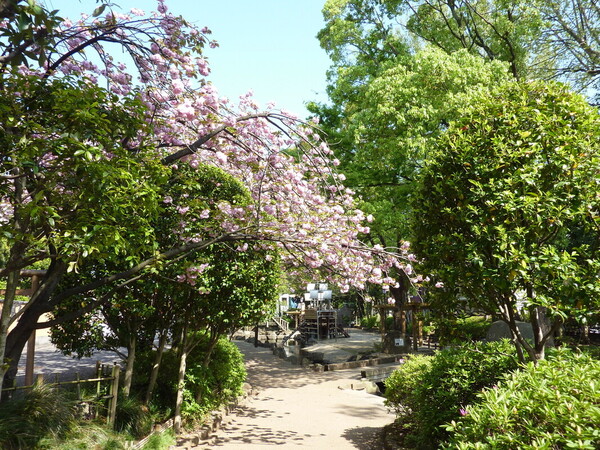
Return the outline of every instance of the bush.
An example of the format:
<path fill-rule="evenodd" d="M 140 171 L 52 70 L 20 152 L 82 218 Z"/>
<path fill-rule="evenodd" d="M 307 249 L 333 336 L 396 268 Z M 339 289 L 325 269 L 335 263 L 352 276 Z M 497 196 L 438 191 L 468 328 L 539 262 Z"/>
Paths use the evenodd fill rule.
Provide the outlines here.
<path fill-rule="evenodd" d="M 122 450 L 130 448 L 130 436 L 116 433 L 107 426 L 94 423 L 87 422 L 80 423 L 71 428 L 67 434 L 61 438 L 50 435 L 40 441 L 38 445 L 34 448 L 38 449 L 59 450 L 91 449 L 98 450 Z M 31 447 L 22 447 L 26 449 Z"/>
<path fill-rule="evenodd" d="M 208 367 L 202 366 L 206 354 L 208 342 L 205 338 L 187 357 L 186 382 L 182 414 L 186 420 L 201 416 L 215 409 L 242 394 L 242 387 L 246 377 L 246 373 L 243 357 L 237 346 L 225 338 L 220 338 L 212 352 Z M 175 405 L 179 364 L 178 358 L 174 351 L 166 351 L 163 357 L 159 373 L 159 382 L 156 387 L 152 401 L 155 406 L 162 411 L 166 411 Z M 141 387 L 145 388 L 154 356 L 153 353 L 137 357 L 136 378 Z"/>
<path fill-rule="evenodd" d="M 377 316 L 367 316 L 369 317 L 364 317 L 360 319 L 360 326 L 363 328 L 367 329 L 378 328 L 379 326 L 379 317 Z"/>
<path fill-rule="evenodd" d="M 491 322 L 482 316 L 471 316 L 467 317 L 461 317 L 449 319 L 438 319 L 436 322 L 441 344 L 444 345 L 455 342 L 478 341 L 485 338 Z"/>
<path fill-rule="evenodd" d="M 243 356 L 236 345 L 225 338 L 221 338 L 214 347 L 208 367 L 203 365 L 204 351 L 195 353 L 188 363 L 186 378 L 186 389 L 190 395 L 188 403 L 185 408 L 188 416 L 197 413 L 204 413 L 216 409 L 243 394 L 242 388 L 247 376 Z M 195 400 L 200 400 L 199 404 Z"/>
<path fill-rule="evenodd" d="M 562 350 L 548 356 L 548 360 L 540 361 L 536 367 L 532 362 L 523 370 L 509 375 L 495 387 L 480 394 L 478 404 L 468 407 L 468 414 L 458 421 L 452 422 L 445 428 L 453 434 L 447 448 L 472 449 L 559 448 L 600 449 L 600 362 L 585 354 L 577 354 L 567 350 Z"/>
<path fill-rule="evenodd" d="M 59 437 L 64 436 L 76 422 L 76 413 L 75 402 L 68 397 L 68 393 L 45 385 L 39 385 L 24 394 L 0 404 L 0 447 L 4 449 L 21 448 L 35 448 L 38 442 L 49 434 Z"/>
<path fill-rule="evenodd" d="M 152 415 L 147 407 L 141 401 L 134 397 L 126 397 L 120 396 L 118 399 L 115 421 L 115 430 L 128 433 L 135 438 L 139 439 L 149 435 L 152 430 L 154 422 Z"/>
<path fill-rule="evenodd" d="M 501 375 L 514 370 L 518 367 L 514 347 L 508 340 L 499 342 L 473 343 L 461 348 L 449 348 L 438 352 L 429 359 L 413 358 L 397 370 L 386 384 L 386 394 L 387 404 L 399 411 L 402 418 L 411 423 L 412 429 L 407 442 L 419 448 L 437 448 L 438 443 L 446 439 L 448 435 L 442 425 L 460 417 L 462 410 L 475 401 L 478 393 L 484 388 L 494 385 Z"/>
<path fill-rule="evenodd" d="M 420 381 L 430 368 L 433 357 L 424 355 L 411 355 L 398 370 L 395 370 L 385 382 L 385 405 L 394 409 L 399 419 L 405 422 L 411 422 L 411 413 L 418 409 L 419 405 L 413 402 L 418 401 L 414 394 L 419 386 Z"/>

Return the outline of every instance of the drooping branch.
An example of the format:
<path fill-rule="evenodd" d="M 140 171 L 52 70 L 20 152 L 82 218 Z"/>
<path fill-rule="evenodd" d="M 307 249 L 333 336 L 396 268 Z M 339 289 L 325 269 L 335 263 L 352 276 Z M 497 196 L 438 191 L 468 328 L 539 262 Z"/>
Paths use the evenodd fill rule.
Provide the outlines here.
<path fill-rule="evenodd" d="M 200 137 L 194 142 L 190 144 L 178 151 L 167 156 L 162 159 L 162 163 L 166 165 L 170 165 L 184 157 L 193 154 L 204 144 L 230 127 L 229 125 L 223 124 L 210 132 Z M 252 114 L 238 117 L 234 120 L 238 123 L 254 119 L 273 117 L 282 117 L 281 115 L 267 112 L 260 113 Z"/>
<path fill-rule="evenodd" d="M 54 296 L 53 303 L 58 303 L 63 300 L 74 295 L 83 294 L 116 281 L 127 279 L 136 275 L 146 268 L 160 261 L 168 261 L 182 254 L 187 252 L 200 250 L 216 243 L 230 241 L 242 240 L 249 237 L 242 233 L 244 229 L 235 232 L 224 234 L 212 239 L 187 244 L 165 251 L 143 261 L 130 269 L 113 274 L 109 276 L 100 278 L 84 285 L 68 289 Z"/>

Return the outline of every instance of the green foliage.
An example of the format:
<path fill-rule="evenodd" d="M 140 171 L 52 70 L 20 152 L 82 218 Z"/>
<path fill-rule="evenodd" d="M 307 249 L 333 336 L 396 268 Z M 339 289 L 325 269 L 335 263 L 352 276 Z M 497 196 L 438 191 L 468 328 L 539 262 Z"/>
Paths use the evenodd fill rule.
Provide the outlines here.
<path fill-rule="evenodd" d="M 53 450 L 85 450 L 89 449 L 102 450 L 125 450 L 131 442 L 131 436 L 120 434 L 112 430 L 107 426 L 103 424 L 84 422 L 73 426 L 67 434 L 61 438 L 51 435 L 44 438 L 40 441 L 36 449 Z"/>
<path fill-rule="evenodd" d="M 16 398 L 0 403 L 0 446 L 5 449 L 34 448 L 45 436 L 52 435 L 62 439 L 76 422 L 76 415 L 75 402 L 63 391 L 44 385 L 39 385 L 22 395 L 15 394 Z"/>
<path fill-rule="evenodd" d="M 142 450 L 162 450 L 170 448 L 176 444 L 176 439 L 172 431 L 170 429 L 162 433 L 159 433 L 152 435 L 146 444 L 142 448 Z"/>
<path fill-rule="evenodd" d="M 136 439 L 140 439 L 150 434 L 154 425 L 154 421 L 151 413 L 147 406 L 133 396 L 126 397 L 121 395 L 118 400 L 115 422 L 115 430 L 119 432 L 124 432 L 128 433 Z"/>
<path fill-rule="evenodd" d="M 15 132 L 0 135 L 1 146 L 7 150 L 0 164 L 2 171 L 24 173 L 29 183 L 43 175 L 44 183 L 37 183 L 26 203 L 12 193 L 11 183 L 5 182 L 0 185 L 0 192 L 13 198 L 15 213 L 13 220 L 2 224 L 0 231 L 10 246 L 18 244 L 25 248 L 19 262 L 23 266 L 48 258 L 48 247 L 65 258 L 70 270 L 75 270 L 90 254 L 99 259 L 128 254 L 133 261 L 141 252 L 154 251 L 151 222 L 158 213 L 159 200 L 157 188 L 166 175 L 166 169 L 154 153 L 143 147 L 136 155 L 124 144 L 135 137 L 137 131 L 146 129 L 141 102 L 132 96 L 121 100 L 100 87 L 67 77 L 52 81 L 21 77 L 13 88 L 27 94 L 23 95 L 5 95 L 0 101 L 0 117 L 5 125 Z"/>
<path fill-rule="evenodd" d="M 374 316 L 370 316 L 362 317 L 360 320 L 360 325 L 362 328 L 369 329 L 378 328 L 380 320 L 379 316 L 375 315 Z"/>
<path fill-rule="evenodd" d="M 420 4 L 407 22 L 408 29 L 427 42 L 432 42 L 447 53 L 451 53 L 460 49 L 467 49 L 474 54 L 490 60 L 498 60 L 510 63 L 513 76 L 525 79 L 530 73 L 534 43 L 540 36 L 543 22 L 539 9 L 539 2 L 531 0 L 452 1 L 436 0 L 429 2 L 415 2 Z"/>
<path fill-rule="evenodd" d="M 188 354 L 184 396 L 183 414 L 186 420 L 192 421 L 201 419 L 208 412 L 215 409 L 242 394 L 242 387 L 246 377 L 246 373 L 243 356 L 237 347 L 224 337 L 220 338 L 212 351 L 208 364 L 204 366 L 208 343 L 207 336 Z M 170 409 L 175 403 L 179 365 L 179 360 L 175 351 L 166 351 L 163 357 L 159 373 L 159 382 L 154 393 L 153 404 L 162 410 Z M 146 355 L 141 355 L 137 358 L 134 382 L 144 389 L 155 356 L 151 353 Z"/>
<path fill-rule="evenodd" d="M 433 356 L 415 354 L 409 356 L 401 367 L 393 372 L 385 381 L 385 404 L 395 410 L 399 421 L 405 422 L 409 422 L 413 421 L 412 416 L 419 408 L 420 404 L 416 392 L 420 384 L 420 380 L 427 374 L 430 369 L 433 360 Z"/>
<path fill-rule="evenodd" d="M 563 448 L 594 449 L 600 447 L 600 383 L 600 362 L 587 355 L 561 351 L 536 365 L 531 363 L 525 368 L 506 377 L 495 388 L 485 390 L 479 397 L 477 404 L 467 407 L 468 414 L 457 421 L 452 422 L 445 427 L 452 435 L 447 448 L 468 449 Z"/>
<path fill-rule="evenodd" d="M 485 338 L 491 322 L 483 316 L 470 316 L 466 317 L 446 318 L 435 319 L 436 328 L 442 345 L 449 343 L 462 343 L 468 341 L 477 341 Z"/>
<path fill-rule="evenodd" d="M 600 285 L 595 282 L 600 265 L 596 228 L 599 208 L 597 174 L 600 169 L 599 116 L 582 98 L 560 84 L 524 83 L 509 83 L 499 87 L 491 94 L 482 95 L 462 112 L 461 116 L 437 142 L 436 150 L 423 173 L 418 190 L 414 195 L 413 242 L 415 252 L 422 262 L 421 270 L 444 282 L 444 288 L 430 291 L 432 301 L 436 307 L 454 309 L 466 303 L 490 313 L 515 311 L 519 292 L 525 293 L 530 304 L 545 308 L 554 318 L 586 313 L 598 307 Z M 592 238 L 578 241 L 570 238 L 571 230 L 582 230 Z"/>
<path fill-rule="evenodd" d="M 394 328 L 395 322 L 394 317 L 390 316 L 386 316 L 388 317 L 385 317 L 385 328 L 386 330 L 390 330 Z"/>
<path fill-rule="evenodd" d="M 437 448 L 437 444 L 446 438 L 446 432 L 440 425 L 459 418 L 462 409 L 476 401 L 476 395 L 484 388 L 494 385 L 501 375 L 517 369 L 516 352 L 509 340 L 482 344 L 474 343 L 461 348 L 448 348 L 440 351 L 432 357 L 420 357 L 413 361 L 412 358 L 392 375 L 386 383 L 386 394 L 387 404 L 398 411 L 401 419 L 412 424 L 411 441 L 419 448 Z"/>
<path fill-rule="evenodd" d="M 215 409 L 238 397 L 243 393 L 242 389 L 247 373 L 245 368 L 243 356 L 235 344 L 225 338 L 221 338 L 214 348 L 208 366 L 200 358 L 194 358 L 188 361 L 188 368 L 186 372 L 186 391 L 187 403 L 183 411 L 188 420 L 197 419 L 199 415 Z"/>

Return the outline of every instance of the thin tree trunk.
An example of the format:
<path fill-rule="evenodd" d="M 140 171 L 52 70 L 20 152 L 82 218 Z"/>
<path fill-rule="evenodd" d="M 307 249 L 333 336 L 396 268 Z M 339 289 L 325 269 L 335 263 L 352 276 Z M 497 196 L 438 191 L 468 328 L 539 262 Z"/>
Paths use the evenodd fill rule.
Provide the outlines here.
<path fill-rule="evenodd" d="M 539 306 L 530 306 L 530 317 L 534 338 L 534 349 L 536 361 L 543 360 L 545 356 L 545 346 L 544 319 L 543 312 Z"/>
<path fill-rule="evenodd" d="M 154 389 L 156 385 L 157 380 L 161 362 L 164 351 L 166 344 L 167 338 L 167 334 L 166 330 L 162 330 L 159 338 L 159 342 L 156 355 L 152 369 L 151 375 L 146 394 L 145 401 L 146 405 L 150 403 Z"/>
<path fill-rule="evenodd" d="M 183 395 L 185 384 L 186 363 L 188 351 L 187 346 L 188 342 L 187 331 L 187 324 L 183 327 L 180 351 L 180 359 L 178 377 L 176 401 L 174 419 L 174 430 L 175 434 L 180 434 L 182 423 L 181 413 L 183 401 Z"/>
<path fill-rule="evenodd" d="M 219 335 L 213 336 L 211 335 L 210 341 L 205 353 L 202 365 L 206 369 L 207 369 L 211 359 L 212 353 L 219 339 Z M 201 402 L 203 393 L 201 389 L 196 394 L 195 400 L 198 405 Z"/>
<path fill-rule="evenodd" d="M 129 397 L 132 381 L 133 373 L 136 351 L 136 337 L 134 333 L 131 333 L 128 344 L 127 348 L 128 352 L 124 377 L 123 394 L 125 398 Z"/>
<path fill-rule="evenodd" d="M 8 368 L 4 363 L 9 325 L 17 287 L 19 278 L 19 269 L 8 272 L 7 282 L 0 320 L 0 380 L 3 380 Z"/>

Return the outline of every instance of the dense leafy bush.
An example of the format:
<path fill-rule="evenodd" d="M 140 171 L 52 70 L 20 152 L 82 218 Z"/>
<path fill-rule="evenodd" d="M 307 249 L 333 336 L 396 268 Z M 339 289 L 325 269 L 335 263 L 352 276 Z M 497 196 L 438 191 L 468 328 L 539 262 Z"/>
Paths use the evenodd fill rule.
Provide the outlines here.
<path fill-rule="evenodd" d="M 377 316 L 368 316 L 360 319 L 360 326 L 363 328 L 367 329 L 378 328 L 379 326 L 379 317 Z"/>
<path fill-rule="evenodd" d="M 418 399 L 415 393 L 419 385 L 424 374 L 430 370 L 431 364 L 433 357 L 424 355 L 411 355 L 404 363 L 400 369 L 394 371 L 390 377 L 385 382 L 385 402 L 387 406 L 394 408 L 399 420 L 406 421 L 410 421 L 412 413 L 419 408 Z"/>
<path fill-rule="evenodd" d="M 246 375 L 243 357 L 237 346 L 225 338 L 220 338 L 212 351 L 208 366 L 203 366 L 208 344 L 206 339 L 196 346 L 187 358 L 186 383 L 184 395 L 183 415 L 187 421 L 215 409 L 241 394 Z M 153 403 L 161 410 L 167 410 L 175 405 L 179 359 L 174 351 L 166 351 L 163 357 L 159 373 L 159 381 L 154 393 Z M 145 387 L 154 355 L 145 355 L 138 358 L 135 380 Z"/>
<path fill-rule="evenodd" d="M 465 408 L 477 399 L 477 395 L 483 388 L 491 386 L 504 374 L 514 370 L 518 367 L 514 347 L 509 341 L 482 343 L 473 343 L 461 348 L 450 348 L 440 351 L 430 358 L 414 358 L 397 370 L 386 383 L 386 397 L 388 406 L 395 408 L 404 420 L 411 423 L 412 431 L 408 438 L 410 443 L 419 448 L 434 448 L 448 436 L 442 424 L 458 419 Z"/>
<path fill-rule="evenodd" d="M 454 342 L 477 341 L 485 338 L 491 322 L 482 316 L 470 316 L 466 317 L 436 319 L 436 328 L 440 337 L 440 340 L 443 345 Z"/>
<path fill-rule="evenodd" d="M 76 423 L 76 415 L 75 402 L 68 397 L 68 393 L 45 385 L 38 385 L 23 395 L 0 404 L 0 447 L 4 449 L 23 448 L 35 448 L 38 442 L 48 434 L 52 434 L 61 437 Z"/>
<path fill-rule="evenodd" d="M 585 354 L 575 354 L 564 349 L 550 356 L 536 366 L 531 363 L 523 370 L 509 375 L 495 387 L 484 391 L 480 396 L 478 403 L 468 408 L 468 414 L 459 420 L 448 425 L 447 430 L 453 433 L 449 448 L 470 449 L 561 448 L 600 449 L 600 362 Z"/>

